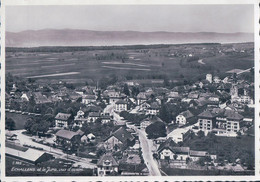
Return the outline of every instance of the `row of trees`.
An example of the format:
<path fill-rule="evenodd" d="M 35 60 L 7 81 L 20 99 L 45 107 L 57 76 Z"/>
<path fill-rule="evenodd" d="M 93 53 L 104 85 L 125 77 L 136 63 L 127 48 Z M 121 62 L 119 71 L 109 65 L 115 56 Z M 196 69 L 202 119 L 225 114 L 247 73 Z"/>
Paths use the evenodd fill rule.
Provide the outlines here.
<path fill-rule="evenodd" d="M 129 121 L 135 124 L 139 125 L 141 121 L 147 117 L 146 115 L 142 114 L 141 115 L 135 114 L 130 113 L 126 111 L 122 111 L 121 113 L 120 111 L 120 116 L 124 118 L 124 119 Z"/>
<path fill-rule="evenodd" d="M 51 117 L 48 118 L 46 115 L 46 118 L 38 117 L 34 117 L 28 118 L 28 119 L 25 124 L 24 127 L 27 131 L 29 133 L 33 135 L 37 135 L 42 134 L 44 135 L 49 129 L 49 128 L 52 124 Z"/>

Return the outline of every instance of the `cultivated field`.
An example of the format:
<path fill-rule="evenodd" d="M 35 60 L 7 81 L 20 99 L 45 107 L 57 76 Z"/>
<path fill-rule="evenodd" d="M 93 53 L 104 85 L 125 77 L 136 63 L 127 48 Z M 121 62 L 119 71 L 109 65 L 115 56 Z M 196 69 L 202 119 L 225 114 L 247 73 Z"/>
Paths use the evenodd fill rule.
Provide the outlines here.
<path fill-rule="evenodd" d="M 102 48 L 98 47 L 84 50 L 84 48 L 78 49 L 71 47 L 59 48 L 55 47 L 51 48 L 29 48 L 22 49 L 16 48 L 7 48 L 6 65 L 6 73 L 10 73 L 16 76 L 45 80 L 53 80 L 57 79 L 75 83 L 85 83 L 86 80 L 92 80 L 94 84 L 99 78 L 114 75 L 126 77 L 128 80 L 133 79 L 159 79 L 166 76 L 171 80 L 178 81 L 189 80 L 193 79 L 204 78 L 206 73 L 216 73 L 224 76 L 227 71 L 234 69 L 247 69 L 253 67 L 254 63 L 253 55 L 253 43 L 245 43 L 243 44 L 197 44 L 177 45 L 147 46 L 126 46 L 111 48 Z"/>

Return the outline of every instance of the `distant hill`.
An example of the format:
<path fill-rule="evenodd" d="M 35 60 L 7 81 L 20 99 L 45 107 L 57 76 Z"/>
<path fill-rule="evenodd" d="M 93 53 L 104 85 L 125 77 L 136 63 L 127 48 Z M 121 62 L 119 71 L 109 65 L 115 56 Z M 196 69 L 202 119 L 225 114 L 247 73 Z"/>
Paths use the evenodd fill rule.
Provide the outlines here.
<path fill-rule="evenodd" d="M 100 46 L 123 45 L 133 45 L 142 44 L 146 45 L 153 44 L 169 44 L 192 43 L 231 43 L 250 42 L 254 42 L 254 35 L 251 33 L 226 33 L 204 32 L 191 33 L 171 32 L 149 32 L 127 31 L 97 31 L 87 30 L 65 29 L 58 30 L 54 29 L 45 29 L 41 30 L 29 30 L 15 33 L 13 32 L 6 32 L 6 47 L 27 47 L 50 46 Z"/>

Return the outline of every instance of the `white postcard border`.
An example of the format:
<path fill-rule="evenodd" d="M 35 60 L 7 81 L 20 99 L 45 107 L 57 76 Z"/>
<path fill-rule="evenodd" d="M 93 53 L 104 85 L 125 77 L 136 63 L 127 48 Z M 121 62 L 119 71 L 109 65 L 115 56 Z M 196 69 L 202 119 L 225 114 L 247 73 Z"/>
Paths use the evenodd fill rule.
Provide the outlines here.
<path fill-rule="evenodd" d="M 2 0 L 1 7 L 2 5 L 1 16 L 1 64 L 1 131 L 1 179 L 3 181 L 65 181 L 103 181 L 163 181 L 167 180 L 172 181 L 181 181 L 188 180 L 192 181 L 197 180 L 213 180 L 211 181 L 220 180 L 233 180 L 237 181 L 246 180 L 255 180 L 260 178 L 259 171 L 260 173 L 260 169 L 259 162 L 260 164 L 259 137 L 259 104 L 260 96 L 259 79 L 260 81 L 259 70 L 259 26 L 258 22 L 259 20 L 259 9 L 258 0 L 211 0 L 198 0 L 194 1 L 190 0 L 183 0 L 181 1 L 175 0 L 114 0 L 106 1 L 108 0 Z M 5 93 L 5 6 L 18 5 L 88 5 L 116 5 L 114 4 L 127 5 L 145 5 L 152 4 L 156 5 L 163 4 L 167 4 L 171 5 L 176 4 L 254 4 L 255 34 L 255 96 L 255 102 L 256 100 L 255 109 L 255 176 L 147 176 L 127 177 L 123 176 L 107 177 L 93 177 L 89 176 L 83 177 L 72 176 L 66 177 L 55 176 L 27 177 L 6 177 L 5 174 L 5 141 L 4 143 L 5 137 Z"/>

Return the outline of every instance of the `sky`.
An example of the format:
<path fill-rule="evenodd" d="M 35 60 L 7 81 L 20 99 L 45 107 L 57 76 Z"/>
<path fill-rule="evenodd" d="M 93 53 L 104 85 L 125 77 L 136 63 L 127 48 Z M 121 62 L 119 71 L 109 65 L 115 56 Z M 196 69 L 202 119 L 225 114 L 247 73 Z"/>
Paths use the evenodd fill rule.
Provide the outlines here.
<path fill-rule="evenodd" d="M 6 6 L 6 31 L 14 32 L 18 32 L 26 30 L 55 29 L 81 29 L 105 31 L 133 31 L 152 32 L 157 31 L 180 32 L 213 32 L 226 33 L 243 32 L 254 33 L 254 19 L 253 17 L 254 9 L 253 5 L 89 5 L 77 6 L 79 5 L 69 6 L 62 5 L 60 6 Z"/>

